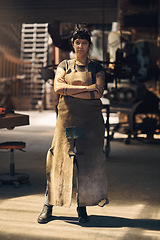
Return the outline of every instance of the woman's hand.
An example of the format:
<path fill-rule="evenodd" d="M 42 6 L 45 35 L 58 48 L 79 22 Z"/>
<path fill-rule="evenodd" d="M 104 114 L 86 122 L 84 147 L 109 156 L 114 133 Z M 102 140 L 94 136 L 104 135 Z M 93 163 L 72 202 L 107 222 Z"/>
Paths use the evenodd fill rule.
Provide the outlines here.
<path fill-rule="evenodd" d="M 63 77 L 58 77 L 57 80 L 58 83 L 66 83 L 65 78 Z"/>
<path fill-rule="evenodd" d="M 93 91 L 97 91 L 97 89 L 96 84 L 92 84 L 92 85 L 87 86 L 87 91 L 90 91 L 88 92 Z"/>
<path fill-rule="evenodd" d="M 100 95 L 101 93 L 102 95 L 104 88 L 97 84 L 91 84 L 93 85 L 89 85 L 87 88 L 88 92 L 93 91 L 95 91 L 99 93 Z"/>
<path fill-rule="evenodd" d="M 104 87 L 104 86 L 96 84 L 96 91 L 101 95 L 103 95 Z"/>

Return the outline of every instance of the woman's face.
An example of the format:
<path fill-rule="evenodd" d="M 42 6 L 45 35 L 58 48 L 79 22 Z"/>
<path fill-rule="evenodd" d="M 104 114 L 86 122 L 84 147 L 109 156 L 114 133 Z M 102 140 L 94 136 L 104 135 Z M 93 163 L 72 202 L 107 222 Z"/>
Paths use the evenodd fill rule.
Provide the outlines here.
<path fill-rule="evenodd" d="M 89 49 L 89 44 L 88 40 L 84 39 L 76 39 L 73 44 L 73 47 L 75 51 L 75 54 L 80 57 L 87 56 Z"/>

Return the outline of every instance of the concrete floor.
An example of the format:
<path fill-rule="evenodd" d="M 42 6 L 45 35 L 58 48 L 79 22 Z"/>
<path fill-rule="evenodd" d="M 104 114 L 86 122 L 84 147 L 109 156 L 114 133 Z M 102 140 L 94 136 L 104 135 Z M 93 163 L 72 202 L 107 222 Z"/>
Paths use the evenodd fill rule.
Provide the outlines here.
<path fill-rule="evenodd" d="M 23 185 L 17 188 L 11 185 L 5 185 L 0 188 L 0 239 L 3 240 L 26 240 L 73 239 L 101 240 L 105 239 L 134 240 L 151 239 L 156 240 L 160 239 L 160 144 L 146 144 L 134 141 L 129 145 L 116 141 L 111 141 L 111 152 L 107 160 L 108 168 L 107 172 L 108 178 L 108 188 L 110 204 L 102 208 L 96 206 L 87 208 L 90 218 L 90 222 L 84 225 L 78 223 L 77 218 L 75 196 L 73 196 L 73 202 L 71 208 L 55 207 L 51 221 L 47 224 L 42 225 L 37 223 L 37 218 L 42 208 L 44 198 L 45 184 L 45 157 L 53 137 L 56 119 L 56 114 L 52 111 L 36 112 L 22 112 L 30 115 L 30 126 L 18 127 L 11 131 L 5 129 L 1 129 L 0 142 L 14 140 L 26 141 L 26 153 L 15 151 L 16 172 L 29 173 L 31 185 Z M 9 169 L 9 152 L 0 152 L 0 173 L 6 173 Z"/>

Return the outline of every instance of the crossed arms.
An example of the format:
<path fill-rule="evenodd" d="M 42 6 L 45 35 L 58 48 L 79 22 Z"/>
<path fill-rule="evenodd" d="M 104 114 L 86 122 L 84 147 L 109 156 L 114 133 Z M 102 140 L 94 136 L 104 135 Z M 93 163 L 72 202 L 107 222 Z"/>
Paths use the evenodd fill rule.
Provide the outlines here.
<path fill-rule="evenodd" d="M 103 71 L 97 73 L 96 76 L 96 84 L 94 84 L 87 86 L 71 85 L 66 83 L 65 80 L 65 75 L 66 73 L 62 68 L 58 67 L 57 70 L 54 82 L 54 88 L 55 92 L 62 95 L 66 95 L 71 96 L 76 98 L 87 99 L 99 99 L 102 97 L 105 85 L 105 75 Z"/>

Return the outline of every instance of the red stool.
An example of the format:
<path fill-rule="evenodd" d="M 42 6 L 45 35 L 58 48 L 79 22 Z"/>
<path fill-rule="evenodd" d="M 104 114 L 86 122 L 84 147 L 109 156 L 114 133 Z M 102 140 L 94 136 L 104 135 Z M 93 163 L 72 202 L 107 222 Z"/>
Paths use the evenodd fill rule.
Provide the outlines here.
<path fill-rule="evenodd" d="M 6 142 L 0 143 L 0 149 L 9 150 L 10 150 L 10 173 L 8 174 L 1 174 L 0 177 L 0 184 L 2 187 L 3 183 L 12 183 L 16 186 L 18 187 L 21 183 L 30 183 L 29 180 L 29 175 L 25 174 L 17 173 L 15 173 L 14 154 L 14 150 L 19 150 L 25 152 L 24 147 L 25 149 L 26 143 L 24 142 L 19 142 L 16 141 L 12 142 Z"/>

